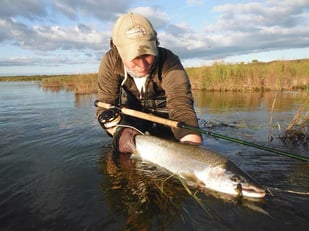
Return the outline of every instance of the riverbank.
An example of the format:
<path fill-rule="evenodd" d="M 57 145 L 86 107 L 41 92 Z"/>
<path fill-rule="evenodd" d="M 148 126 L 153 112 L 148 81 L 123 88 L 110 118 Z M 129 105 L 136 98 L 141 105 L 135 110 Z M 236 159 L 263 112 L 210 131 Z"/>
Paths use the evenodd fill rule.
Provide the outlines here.
<path fill-rule="evenodd" d="M 243 63 L 236 64 L 216 63 L 211 66 L 207 66 L 196 68 L 186 68 L 191 80 L 192 89 L 222 91 L 244 91 L 283 90 L 304 90 L 309 89 L 309 59 L 302 59 L 304 60 L 276 61 L 266 63 L 255 61 L 247 64 Z"/>
<path fill-rule="evenodd" d="M 225 63 L 215 63 L 210 66 L 194 67 L 186 68 L 190 79 L 193 90 L 228 91 L 255 91 L 274 90 L 278 91 L 285 90 L 309 90 L 309 59 L 303 59 L 301 60 L 275 61 L 266 63 L 255 61 L 248 63 L 231 64 Z M 92 94 L 97 92 L 97 73 L 91 73 L 89 74 L 55 75 L 21 76 L 0 77 L 0 81 L 39 81 L 42 88 L 64 89 L 71 90 L 78 94 Z"/>

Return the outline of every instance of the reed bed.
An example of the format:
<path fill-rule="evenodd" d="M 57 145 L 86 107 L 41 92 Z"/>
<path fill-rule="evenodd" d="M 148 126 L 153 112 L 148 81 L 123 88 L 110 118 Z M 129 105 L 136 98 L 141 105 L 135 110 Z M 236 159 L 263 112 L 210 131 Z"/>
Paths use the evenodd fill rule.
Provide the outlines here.
<path fill-rule="evenodd" d="M 93 94 L 97 92 L 97 74 L 93 73 L 94 74 L 85 74 L 71 75 L 53 76 L 46 78 L 42 79 L 40 83 L 41 86 L 46 89 L 54 88 L 59 89 L 64 89 L 70 91 L 74 91 L 76 95 L 77 94 Z"/>
<path fill-rule="evenodd" d="M 217 62 L 210 66 L 187 68 L 188 73 L 192 84 L 192 89 L 200 90 L 223 91 L 244 91 L 283 90 L 300 90 L 309 89 L 309 59 L 302 59 L 304 60 L 282 61 L 277 61 L 266 63 L 255 61 L 247 64 L 243 63 L 235 64 L 229 64 Z"/>
<path fill-rule="evenodd" d="M 255 61 L 245 64 L 246 63 L 230 64 L 221 62 L 217 62 L 210 66 L 206 66 L 186 68 L 191 82 L 192 90 L 198 90 L 221 91 L 240 91 L 244 92 L 251 91 L 268 91 L 273 90 L 277 91 L 288 90 L 309 90 L 309 59 L 301 59 L 303 60 L 280 61 L 275 61 L 266 63 Z M 89 74 L 57 75 L 49 76 L 27 76 L 5 77 L 0 77 L 0 81 L 19 81 L 32 80 L 40 81 L 41 86 L 45 88 L 60 88 L 68 90 L 72 90 L 77 94 L 92 94 L 97 92 L 97 73 L 91 73 Z"/>
<path fill-rule="evenodd" d="M 230 64 L 221 62 L 217 62 L 210 66 L 206 66 L 186 68 L 187 73 L 188 73 L 193 91 L 203 90 L 212 91 L 233 91 L 242 92 L 263 91 L 304 90 L 309 91 L 309 59 L 301 59 L 303 60 L 276 61 L 265 63 L 255 60 L 250 63 L 246 63 Z M 38 81 L 41 87 L 47 90 L 56 91 L 64 90 L 73 91 L 76 95 L 89 94 L 97 94 L 97 73 L 91 73 L 89 74 L 57 75 L 15 76 L 5 77 L 0 77 L 0 81 Z M 309 137 L 309 110 L 308 112 L 309 99 L 307 99 L 303 106 L 300 107 L 295 116 L 281 134 L 280 138 L 285 142 L 306 142 Z"/>

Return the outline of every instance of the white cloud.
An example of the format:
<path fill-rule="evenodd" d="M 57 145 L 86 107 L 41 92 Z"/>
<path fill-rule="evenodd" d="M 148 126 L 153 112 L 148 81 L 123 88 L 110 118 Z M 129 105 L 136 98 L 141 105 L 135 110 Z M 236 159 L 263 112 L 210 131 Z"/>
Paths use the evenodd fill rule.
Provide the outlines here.
<path fill-rule="evenodd" d="M 149 18 L 157 31 L 161 45 L 174 51 L 181 59 L 192 60 L 208 60 L 266 51 L 309 47 L 309 0 L 287 0 L 279 1 L 271 0 L 239 3 L 216 5 L 211 9 L 208 2 L 191 0 L 181 2 L 195 7 L 177 6 L 173 8 L 164 8 L 173 4 L 163 4 L 163 0 L 154 2 L 142 0 L 137 1 L 119 0 L 104 0 L 100 1 L 86 0 L 58 0 L 52 1 L 36 0 L 12 1 L 0 0 L 0 66 L 5 64 L 5 60 L 12 66 L 16 59 L 16 65 L 20 65 L 28 59 L 34 64 L 41 63 L 31 59 L 31 52 L 36 60 L 55 62 L 55 65 L 69 63 L 71 59 L 78 63 L 76 52 L 80 53 L 83 57 L 89 57 L 88 62 L 97 62 L 108 48 L 112 25 L 118 15 L 130 11 L 140 13 Z M 27 55 L 21 59 L 10 58 L 10 53 L 3 49 L 8 46 L 20 49 L 21 56 L 27 51 Z M 49 53 L 53 51 L 65 52 L 64 58 L 60 62 Z M 205 10 L 205 15 L 193 15 L 197 8 Z M 176 15 L 179 8 L 184 15 Z M 194 23 L 195 18 L 199 19 L 199 25 Z M 45 53 L 40 56 L 37 51 Z M 86 62 L 84 58 L 79 62 Z"/>

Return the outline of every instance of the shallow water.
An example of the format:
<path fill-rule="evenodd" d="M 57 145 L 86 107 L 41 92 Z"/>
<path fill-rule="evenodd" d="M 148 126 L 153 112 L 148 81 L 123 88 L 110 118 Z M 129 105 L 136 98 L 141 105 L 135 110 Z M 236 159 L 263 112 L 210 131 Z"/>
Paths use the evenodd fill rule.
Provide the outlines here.
<path fill-rule="evenodd" d="M 73 92 L 44 90 L 34 82 L 0 82 L 0 89 L 0 220 L 0 230 L 139 230 L 143 229 L 158 230 L 306 230 L 309 224 L 309 167 L 307 163 L 239 144 L 204 135 L 203 145 L 220 152 L 249 174 L 260 184 L 269 190 L 265 199 L 256 201 L 238 200 L 208 193 L 196 192 L 197 199 L 190 195 L 177 179 L 170 178 L 166 172 L 140 162 L 133 163 L 126 155 L 114 160 L 111 149 L 111 140 L 100 127 L 95 119 L 94 96 L 74 96 Z M 287 92 L 281 94 L 269 93 L 265 94 L 195 93 L 196 107 L 201 124 L 208 130 L 304 156 L 309 157 L 309 144 L 295 145 L 281 143 L 278 138 L 279 132 L 277 127 L 269 128 L 270 116 L 282 126 L 291 120 L 297 109 L 304 99 L 304 93 Z M 274 113 L 271 114 L 272 102 L 277 99 Z M 272 142 L 267 141 L 270 134 L 275 138 Z"/>

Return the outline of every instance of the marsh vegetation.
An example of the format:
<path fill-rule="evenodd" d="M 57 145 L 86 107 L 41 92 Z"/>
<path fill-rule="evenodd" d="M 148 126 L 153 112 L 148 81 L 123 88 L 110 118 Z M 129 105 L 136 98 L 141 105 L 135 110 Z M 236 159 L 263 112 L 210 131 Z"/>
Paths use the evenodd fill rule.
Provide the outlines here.
<path fill-rule="evenodd" d="M 309 59 L 301 59 L 303 60 L 280 61 L 276 61 L 265 63 L 257 61 L 256 60 L 246 64 L 245 63 L 231 64 L 221 62 L 217 62 L 210 66 L 192 67 L 186 69 L 190 79 L 193 90 L 226 91 L 271 91 L 294 90 L 309 90 Z M 92 94 L 97 92 L 97 73 L 90 73 L 88 74 L 54 75 L 23 76 L 5 77 L 1 77 L 0 81 L 39 81 L 42 88 L 49 88 L 73 90 L 77 94 Z"/>
<path fill-rule="evenodd" d="M 229 91 L 239 92 L 276 91 L 304 91 L 309 93 L 309 59 L 301 59 L 303 60 L 276 61 L 265 63 L 255 60 L 250 63 L 246 63 L 230 64 L 221 62 L 217 62 L 210 66 L 192 67 L 186 69 L 190 79 L 193 91 L 218 91 L 222 92 Z M 59 91 L 64 89 L 68 91 L 74 91 L 75 95 L 95 94 L 97 91 L 97 73 L 90 73 L 88 74 L 54 75 L 22 76 L 6 77 L 1 77 L 0 81 L 37 81 L 42 88 L 54 91 Z M 284 129 L 278 124 L 278 128 L 282 129 L 280 138 L 285 142 L 302 143 L 308 141 L 309 111 L 308 107 L 309 101 L 309 96 L 299 108 L 294 117 Z M 276 102 L 274 98 L 274 107 Z"/>

